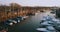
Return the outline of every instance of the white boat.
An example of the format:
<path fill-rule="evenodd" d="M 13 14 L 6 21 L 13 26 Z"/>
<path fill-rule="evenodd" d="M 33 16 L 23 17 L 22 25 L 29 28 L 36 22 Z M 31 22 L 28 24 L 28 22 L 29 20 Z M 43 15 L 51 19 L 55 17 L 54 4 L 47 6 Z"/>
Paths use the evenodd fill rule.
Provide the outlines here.
<path fill-rule="evenodd" d="M 24 20 L 25 19 L 29 16 L 23 16 Z"/>
<path fill-rule="evenodd" d="M 47 26 L 47 29 L 51 31 L 55 31 L 55 28 L 52 26 Z"/>
<path fill-rule="evenodd" d="M 10 26 L 14 24 L 13 23 L 9 23 Z"/>
<path fill-rule="evenodd" d="M 18 22 L 14 20 L 11 22 L 16 23 Z"/>
<path fill-rule="evenodd" d="M 48 26 L 52 25 L 50 23 L 49 25 L 47 21 L 42 23 L 41 24 L 41 25 Z"/>
<path fill-rule="evenodd" d="M 17 21 L 13 20 L 8 20 L 11 21 L 13 23 L 17 23 Z"/>
<path fill-rule="evenodd" d="M 20 20 L 17 21 L 20 22 Z"/>
<path fill-rule="evenodd" d="M 35 30 L 46 32 L 48 30 L 45 28 L 38 28 Z"/>

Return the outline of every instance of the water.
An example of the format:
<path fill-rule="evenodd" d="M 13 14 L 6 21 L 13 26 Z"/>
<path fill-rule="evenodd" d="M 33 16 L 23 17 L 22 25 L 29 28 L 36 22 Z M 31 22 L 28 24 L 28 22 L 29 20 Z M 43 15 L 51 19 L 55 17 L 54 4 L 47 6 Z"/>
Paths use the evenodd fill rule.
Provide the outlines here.
<path fill-rule="evenodd" d="M 43 17 L 44 16 L 48 15 L 48 12 L 44 13 L 46 12 L 42 13 L 38 13 L 34 16 L 31 16 L 26 19 L 26 20 L 19 22 L 21 23 L 15 24 L 12 26 L 8 26 L 8 32 L 39 32 L 36 30 L 40 25 L 41 20 Z"/>
<path fill-rule="evenodd" d="M 28 17 L 26 20 L 20 22 L 20 23 L 13 25 L 15 26 L 8 27 L 9 31 L 10 32 L 37 32 L 36 29 L 37 28 L 41 25 L 39 25 L 40 23 L 40 21 L 42 17 L 42 14 L 40 13 L 36 14 L 38 15 Z"/>

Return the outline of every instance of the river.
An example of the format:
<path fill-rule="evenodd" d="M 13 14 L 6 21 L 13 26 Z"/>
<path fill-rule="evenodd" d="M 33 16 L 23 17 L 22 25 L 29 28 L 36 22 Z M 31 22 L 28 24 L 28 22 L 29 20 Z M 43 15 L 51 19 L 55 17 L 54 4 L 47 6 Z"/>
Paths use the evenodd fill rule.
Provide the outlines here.
<path fill-rule="evenodd" d="M 26 20 L 19 22 L 21 23 L 15 24 L 13 26 L 9 26 L 8 28 L 8 32 L 39 32 L 35 29 L 38 28 L 40 26 L 41 18 L 42 20 L 43 16 L 45 16 L 49 14 L 49 11 L 47 12 L 40 13 L 42 12 L 38 13 L 37 12 L 35 16 L 29 16 Z"/>

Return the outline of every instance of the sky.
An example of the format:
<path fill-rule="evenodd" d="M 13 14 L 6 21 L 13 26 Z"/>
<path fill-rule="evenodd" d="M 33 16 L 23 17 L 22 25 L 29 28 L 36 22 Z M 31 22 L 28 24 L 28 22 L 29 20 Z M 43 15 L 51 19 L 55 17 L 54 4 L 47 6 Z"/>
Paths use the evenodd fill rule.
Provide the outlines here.
<path fill-rule="evenodd" d="M 9 5 L 9 3 L 17 3 L 23 6 L 60 6 L 60 0 L 0 0 L 0 4 L 4 4 Z"/>

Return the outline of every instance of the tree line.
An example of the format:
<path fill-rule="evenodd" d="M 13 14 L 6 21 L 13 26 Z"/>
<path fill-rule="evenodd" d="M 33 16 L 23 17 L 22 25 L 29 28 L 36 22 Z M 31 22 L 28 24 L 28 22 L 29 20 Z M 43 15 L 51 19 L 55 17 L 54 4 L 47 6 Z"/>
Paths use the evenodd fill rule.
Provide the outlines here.
<path fill-rule="evenodd" d="M 10 5 L 9 6 L 5 5 L 0 5 L 0 12 L 3 11 L 14 11 L 15 9 L 15 11 L 19 9 L 20 9 L 21 5 L 20 5 L 16 3 L 10 3 Z"/>

